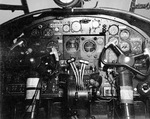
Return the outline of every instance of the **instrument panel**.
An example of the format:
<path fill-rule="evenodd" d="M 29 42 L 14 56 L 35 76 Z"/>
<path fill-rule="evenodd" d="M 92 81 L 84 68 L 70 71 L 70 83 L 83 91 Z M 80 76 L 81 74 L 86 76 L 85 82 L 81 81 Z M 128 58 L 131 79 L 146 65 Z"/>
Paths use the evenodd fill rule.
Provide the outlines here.
<path fill-rule="evenodd" d="M 34 52 L 34 47 L 38 46 L 38 50 L 40 49 L 39 53 L 40 52 L 42 53 L 51 52 L 48 50 L 52 47 L 56 47 L 59 53 L 60 61 L 62 63 L 66 63 L 60 60 L 66 60 L 72 57 L 74 57 L 78 60 L 82 59 L 86 60 L 90 62 L 89 65 L 93 67 L 97 67 L 97 64 L 100 53 L 103 47 L 109 42 L 115 42 L 120 48 L 124 53 L 132 55 L 133 54 L 138 54 L 142 52 L 143 52 L 143 48 L 147 45 L 146 40 L 149 37 L 139 29 L 138 28 L 131 25 L 127 22 L 121 19 L 109 16 L 101 15 L 103 16 L 98 16 L 94 15 L 96 16 L 88 16 L 84 17 L 76 16 L 65 18 L 56 18 L 61 20 L 52 19 L 51 17 L 50 17 L 33 22 L 25 31 L 25 35 L 27 36 L 29 41 L 33 46 L 30 45 Z M 107 54 L 106 59 L 111 62 L 117 59 L 113 53 L 114 52 L 109 51 Z"/>
<path fill-rule="evenodd" d="M 145 47 L 149 48 L 150 44 L 148 41 L 149 37 L 140 29 L 130 24 L 126 21 L 119 18 L 114 17 L 105 15 L 84 15 L 84 17 L 79 15 L 73 15 L 75 16 L 63 17 L 58 17 L 56 18 L 51 16 L 40 19 L 34 21 L 29 25 L 25 27 L 24 32 L 24 36 L 20 38 L 23 39 L 24 43 L 22 46 L 16 48 L 13 53 L 11 53 L 12 57 L 16 57 L 11 59 L 9 64 L 11 64 L 12 68 L 18 68 L 23 67 L 27 69 L 31 66 L 35 68 L 36 67 L 40 68 L 40 72 L 43 72 L 47 70 L 47 73 L 52 72 L 51 68 L 49 69 L 43 68 L 40 63 L 46 61 L 45 66 L 50 63 L 50 67 L 53 67 L 54 67 L 53 62 L 48 61 L 48 58 L 42 58 L 44 57 L 52 52 L 52 48 L 55 48 L 57 51 L 59 59 L 59 65 L 62 69 L 68 66 L 67 60 L 75 57 L 75 63 L 78 69 L 81 65 L 80 60 L 84 60 L 88 62 L 85 68 L 84 75 L 87 76 L 95 72 L 100 72 L 103 79 L 102 86 L 102 94 L 100 95 L 106 96 L 112 94 L 107 94 L 111 89 L 110 85 L 107 80 L 106 74 L 99 70 L 99 57 L 104 46 L 110 42 L 114 42 L 125 54 L 130 56 L 132 55 L 136 55 L 143 52 Z M 105 57 L 106 61 L 111 63 L 117 61 L 117 56 L 112 50 L 108 50 Z M 12 86 L 10 84 L 8 92 L 13 92 L 13 87 L 18 87 L 18 85 Z M 21 83 L 20 87 L 24 86 L 26 84 Z M 21 88 L 21 93 L 25 90 Z M 45 87 L 45 83 L 43 83 L 43 87 Z M 43 92 L 47 89 L 43 88 Z M 142 61 L 137 63 L 139 64 L 143 62 Z M 5 65 L 9 67 L 10 69 L 10 65 Z"/>

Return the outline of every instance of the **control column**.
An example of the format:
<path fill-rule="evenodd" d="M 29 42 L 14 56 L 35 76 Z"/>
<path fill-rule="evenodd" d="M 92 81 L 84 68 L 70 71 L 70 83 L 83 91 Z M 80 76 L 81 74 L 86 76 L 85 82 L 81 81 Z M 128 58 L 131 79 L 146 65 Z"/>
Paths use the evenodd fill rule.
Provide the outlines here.
<path fill-rule="evenodd" d="M 133 119 L 135 118 L 134 114 L 135 115 L 134 113 L 133 94 L 132 78 L 132 75 L 130 71 L 122 68 L 119 68 L 120 74 L 119 72 L 119 77 L 120 93 L 120 100 L 121 114 L 122 118 L 120 119 Z"/>

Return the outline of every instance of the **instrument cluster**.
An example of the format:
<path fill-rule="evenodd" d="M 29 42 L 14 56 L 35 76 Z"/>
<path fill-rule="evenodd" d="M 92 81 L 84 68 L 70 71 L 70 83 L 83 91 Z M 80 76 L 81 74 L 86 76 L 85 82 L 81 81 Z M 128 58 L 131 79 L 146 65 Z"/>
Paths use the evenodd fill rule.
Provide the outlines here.
<path fill-rule="evenodd" d="M 50 52 L 51 47 L 54 47 L 59 51 L 60 62 L 67 63 L 60 60 L 66 60 L 72 57 L 74 57 L 78 60 L 83 59 L 88 61 L 89 62 L 89 66 L 96 67 L 97 67 L 98 59 L 102 49 L 108 42 L 115 42 L 125 54 L 129 55 L 141 53 L 146 44 L 145 42 L 147 38 L 141 30 L 120 19 L 108 16 L 101 15 L 103 16 L 90 16 L 84 17 L 76 16 L 65 18 L 57 18 L 58 20 L 49 18 L 43 19 L 37 21 L 32 23 L 26 30 L 25 34 L 30 40 L 30 42 L 34 41 L 33 45 L 37 44 L 39 45 L 38 49 L 39 48 L 43 49 L 39 52 Z M 116 56 L 115 55 L 112 51 L 108 51 L 106 58 L 109 62 L 115 61 L 116 60 Z M 42 48 L 44 47 L 45 49 Z"/>
<path fill-rule="evenodd" d="M 93 73 L 100 72 L 103 79 L 102 86 L 102 91 L 104 96 L 111 95 L 106 93 L 111 90 L 110 84 L 107 82 L 106 75 L 101 72 L 99 68 L 99 57 L 103 48 L 107 44 L 111 42 L 115 43 L 126 55 L 136 55 L 143 52 L 145 47 L 149 48 L 150 43 L 148 41 L 148 36 L 142 31 L 138 28 L 129 24 L 129 23 L 123 20 L 109 16 L 102 15 L 93 16 L 83 16 L 85 17 L 77 16 L 72 16 L 65 18 L 62 17 L 58 18 L 46 17 L 33 22 L 24 30 L 24 35 L 18 39 L 23 39 L 24 43 L 21 47 L 17 47 L 14 49 L 14 53 L 9 53 L 16 57 L 11 60 L 9 64 L 14 68 L 24 68 L 28 69 L 30 66 L 39 68 L 40 72 L 43 72 L 47 70 L 46 74 L 51 72 L 52 75 L 54 71 L 50 68 L 54 67 L 53 65 L 53 61 L 48 61 L 49 59 L 48 54 L 51 54 L 53 48 L 55 48 L 57 51 L 59 59 L 59 65 L 61 69 L 70 65 L 66 61 L 72 58 L 75 58 L 75 64 L 77 68 L 81 67 L 80 59 L 88 62 L 85 67 L 84 75 L 88 76 Z M 111 63 L 117 61 L 117 56 L 112 50 L 108 50 L 105 57 L 106 61 Z M 143 64 L 141 60 L 136 64 Z M 46 63 L 50 65 L 52 67 L 47 67 Z M 17 53 L 15 56 L 15 52 Z M 10 65 L 6 66 L 10 67 Z"/>
<path fill-rule="evenodd" d="M 105 47 L 105 45 L 111 42 L 115 43 L 125 54 L 130 56 L 132 55 L 136 55 L 143 52 L 145 47 L 149 48 L 150 44 L 148 41 L 149 38 L 143 31 L 136 27 L 131 25 L 127 22 L 121 19 L 109 16 L 101 15 L 95 15 L 91 16 L 83 16 L 85 17 L 77 16 L 72 16 L 64 18 L 63 17 L 55 18 L 49 17 L 43 18 L 33 22 L 24 30 L 24 35 L 18 39 L 23 39 L 23 44 L 11 51 L 14 51 L 14 53 L 9 53 L 16 58 L 11 58 L 8 68 L 12 67 L 17 69 L 23 67 L 21 68 L 27 69 L 30 67 L 36 68 L 37 66 L 40 72 L 46 74 L 53 74 L 54 68 L 54 60 L 50 61 L 48 55 L 52 53 L 53 47 L 57 51 L 59 59 L 59 66 L 62 71 L 70 65 L 66 62 L 71 58 L 75 58 L 75 64 L 78 70 L 82 65 L 81 60 L 82 60 L 88 63 L 85 65 L 84 76 L 89 76 L 93 73 L 100 72 L 100 76 L 104 79 L 101 86 L 101 95 L 106 96 L 110 96 L 110 90 L 112 90 L 110 85 L 106 78 L 106 74 L 101 71 L 99 65 L 99 58 L 103 48 Z M 111 63 L 117 61 L 117 57 L 115 53 L 111 50 L 107 50 L 105 57 L 106 61 Z M 140 60 L 136 66 L 141 65 L 139 66 L 144 66 L 142 60 Z M 47 64 L 51 65 L 49 68 Z M 86 82 L 86 80 L 83 81 Z"/>

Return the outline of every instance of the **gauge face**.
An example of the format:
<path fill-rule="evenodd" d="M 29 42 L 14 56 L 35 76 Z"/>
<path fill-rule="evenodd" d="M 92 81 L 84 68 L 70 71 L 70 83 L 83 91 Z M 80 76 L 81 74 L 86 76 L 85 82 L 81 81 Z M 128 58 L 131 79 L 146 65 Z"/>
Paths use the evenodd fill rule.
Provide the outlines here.
<path fill-rule="evenodd" d="M 94 28 L 98 28 L 100 24 L 99 23 L 97 20 L 94 20 L 92 23 L 92 27 Z"/>
<path fill-rule="evenodd" d="M 74 0 L 60 0 L 60 2 L 65 3 L 69 3 L 73 1 Z"/>
<path fill-rule="evenodd" d="M 119 30 L 118 26 L 116 25 L 111 25 L 109 28 L 109 32 L 111 35 L 115 35 L 118 34 Z"/>
<path fill-rule="evenodd" d="M 116 44 L 117 46 L 119 43 L 119 41 L 117 37 L 110 37 L 109 40 L 109 42 L 112 42 Z"/>
<path fill-rule="evenodd" d="M 120 33 L 120 35 L 121 39 L 126 40 L 129 38 L 130 34 L 128 30 L 126 28 L 124 31 L 123 29 Z"/>
<path fill-rule="evenodd" d="M 82 1 L 80 0 L 54 0 L 54 1 L 58 6 L 63 7 L 73 7 Z"/>
<path fill-rule="evenodd" d="M 132 52 L 136 53 L 137 54 L 142 52 L 142 39 L 138 38 L 132 38 L 131 40 L 131 44 Z"/>
<path fill-rule="evenodd" d="M 77 40 L 75 39 L 69 39 L 66 43 L 66 49 L 68 53 L 76 53 L 77 52 L 79 48 L 79 44 Z"/>
<path fill-rule="evenodd" d="M 96 51 L 96 46 L 95 42 L 91 41 L 86 41 L 84 44 L 84 51 L 87 52 L 92 52 Z"/>
<path fill-rule="evenodd" d="M 125 42 L 124 42 L 120 44 L 120 47 L 123 52 L 126 52 L 130 50 L 130 46 L 129 43 Z"/>
<path fill-rule="evenodd" d="M 72 23 L 71 27 L 73 32 L 77 32 L 81 30 L 81 24 L 77 21 L 76 21 Z"/>
<path fill-rule="evenodd" d="M 40 31 L 37 29 L 33 29 L 31 33 L 32 36 L 36 36 L 40 35 Z"/>
<path fill-rule="evenodd" d="M 65 32 L 69 32 L 70 30 L 70 26 L 67 24 L 66 23 L 63 27 L 63 31 Z"/>
<path fill-rule="evenodd" d="M 47 45 L 46 50 L 47 52 L 51 52 L 53 47 L 57 49 L 57 52 L 59 48 L 58 47 L 57 43 L 53 41 L 50 41 Z"/>
<path fill-rule="evenodd" d="M 44 29 L 43 34 L 44 35 L 42 36 L 49 37 L 53 36 L 53 30 L 50 28 L 46 28 L 47 29 Z"/>
<path fill-rule="evenodd" d="M 97 40 L 97 42 L 99 45 L 103 45 L 104 43 L 104 39 L 101 37 L 100 36 Z"/>

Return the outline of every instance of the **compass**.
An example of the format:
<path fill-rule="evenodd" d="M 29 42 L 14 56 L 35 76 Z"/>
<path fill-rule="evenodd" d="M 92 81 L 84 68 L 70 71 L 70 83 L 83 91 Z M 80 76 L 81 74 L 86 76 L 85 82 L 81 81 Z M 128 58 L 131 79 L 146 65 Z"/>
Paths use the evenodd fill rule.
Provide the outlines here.
<path fill-rule="evenodd" d="M 54 0 L 54 1 L 58 6 L 68 8 L 66 7 L 71 7 L 69 8 L 76 6 L 77 5 L 82 1 L 80 0 Z"/>

